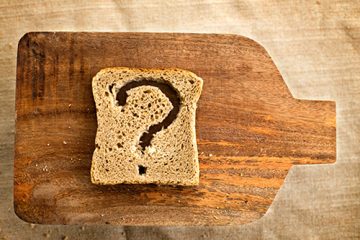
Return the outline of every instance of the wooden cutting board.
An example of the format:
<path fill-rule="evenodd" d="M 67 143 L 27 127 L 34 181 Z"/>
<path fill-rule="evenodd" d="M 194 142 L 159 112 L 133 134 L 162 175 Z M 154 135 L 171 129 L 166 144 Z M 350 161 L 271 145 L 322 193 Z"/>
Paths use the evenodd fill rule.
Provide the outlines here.
<path fill-rule="evenodd" d="M 278 70 L 265 50 L 257 43 L 244 37 L 231 35 L 152 33 L 28 33 L 20 40 L 18 50 L 16 97 L 16 129 L 14 201 L 16 214 L 27 222 L 50 224 L 108 224 L 131 225 L 219 225 L 248 223 L 263 216 L 271 204 L 292 165 L 297 164 L 319 164 L 336 162 L 336 142 L 335 102 L 325 101 L 311 101 L 294 99 L 285 84 Z M 176 67 L 192 71 L 204 79 L 203 92 L 198 104 L 196 127 L 201 176 L 199 187 L 158 186 L 154 185 L 132 185 L 98 186 L 90 183 L 90 168 L 97 123 L 91 85 L 92 78 L 100 69 L 113 66 L 156 68 Z"/>

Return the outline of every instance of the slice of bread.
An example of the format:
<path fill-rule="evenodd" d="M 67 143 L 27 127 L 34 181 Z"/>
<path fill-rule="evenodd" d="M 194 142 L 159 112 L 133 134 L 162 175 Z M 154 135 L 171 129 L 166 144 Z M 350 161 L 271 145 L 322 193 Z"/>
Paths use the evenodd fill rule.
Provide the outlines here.
<path fill-rule="evenodd" d="M 96 145 L 93 155 L 91 170 L 91 181 L 95 184 L 146 184 L 151 183 L 160 184 L 183 185 L 191 186 L 199 184 L 199 169 L 195 127 L 195 121 L 196 105 L 202 90 L 203 80 L 193 73 L 185 70 L 177 69 L 141 69 L 117 67 L 100 70 L 93 79 L 92 86 L 97 112 L 98 127 L 95 141 Z"/>

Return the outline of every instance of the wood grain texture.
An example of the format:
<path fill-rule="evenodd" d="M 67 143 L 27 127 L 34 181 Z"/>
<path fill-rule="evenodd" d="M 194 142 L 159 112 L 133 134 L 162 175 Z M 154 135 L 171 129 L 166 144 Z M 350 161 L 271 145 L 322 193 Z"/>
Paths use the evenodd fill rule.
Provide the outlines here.
<path fill-rule="evenodd" d="M 19 42 L 16 93 L 16 114 L 15 179 L 14 192 L 15 210 L 19 217 L 30 222 L 56 224 L 105 223 L 125 225 L 218 225 L 247 223 L 260 218 L 269 207 L 292 165 L 297 164 L 335 163 L 336 153 L 335 102 L 299 100 L 292 97 L 271 59 L 263 48 L 252 40 L 234 35 L 123 33 L 28 33 Z M 103 67 L 120 66 L 150 68 L 178 67 L 192 71 L 204 79 L 204 86 L 197 110 L 197 137 L 201 174 L 199 187 L 181 187 L 146 185 L 119 185 L 110 187 L 92 185 L 90 181 L 90 167 L 96 130 L 96 119 L 90 79 Z"/>

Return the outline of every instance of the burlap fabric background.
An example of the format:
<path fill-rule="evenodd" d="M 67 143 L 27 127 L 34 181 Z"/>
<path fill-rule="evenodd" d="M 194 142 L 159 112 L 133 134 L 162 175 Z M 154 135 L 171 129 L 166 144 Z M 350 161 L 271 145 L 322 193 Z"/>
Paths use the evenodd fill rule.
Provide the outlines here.
<path fill-rule="evenodd" d="M 360 58 L 360 1 L 317 1 L 313 0 L 295 1 L 240 1 L 220 0 L 198 1 L 68 1 L 61 0 L 45 1 L 12 1 L 0 0 L 0 203 L 0 239 L 201 239 L 331 239 L 360 238 Z M 16 60 L 17 42 L 23 34 L 30 31 L 132 31 L 230 33 L 244 35 L 257 41 L 267 49 L 295 97 L 307 99 L 331 99 L 337 101 L 337 163 L 332 165 L 298 166 L 292 168 L 283 186 L 265 217 L 251 224 L 227 227 L 166 228 L 95 226 L 59 226 L 31 225 L 22 221 L 14 214 L 12 194 L 13 180 L 13 152 L 14 136 Z"/>

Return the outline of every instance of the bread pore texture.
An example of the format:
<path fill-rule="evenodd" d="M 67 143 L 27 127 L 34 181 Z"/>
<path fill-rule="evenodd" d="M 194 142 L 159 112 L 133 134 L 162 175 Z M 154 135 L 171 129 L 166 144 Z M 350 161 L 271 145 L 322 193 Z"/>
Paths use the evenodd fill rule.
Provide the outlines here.
<path fill-rule="evenodd" d="M 91 183 L 104 185 L 125 184 L 156 184 L 194 186 L 199 184 L 199 168 L 195 126 L 195 117 L 197 105 L 202 89 L 203 80 L 190 71 L 178 69 L 145 69 L 117 67 L 104 69 L 97 73 L 92 82 L 93 94 L 96 106 L 98 126 L 96 136 L 91 168 Z"/>

